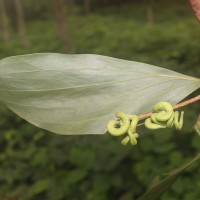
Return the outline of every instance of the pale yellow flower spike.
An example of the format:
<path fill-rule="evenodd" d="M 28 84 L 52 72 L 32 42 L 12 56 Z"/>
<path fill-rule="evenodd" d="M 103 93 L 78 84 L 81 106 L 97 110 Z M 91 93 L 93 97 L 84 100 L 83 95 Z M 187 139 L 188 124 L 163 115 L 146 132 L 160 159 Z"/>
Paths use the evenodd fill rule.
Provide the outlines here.
<path fill-rule="evenodd" d="M 167 102 L 158 102 L 153 108 L 153 113 L 150 117 L 145 120 L 145 124 L 146 128 L 154 130 L 155 129 L 166 128 L 170 128 L 174 125 L 177 130 L 181 130 L 183 125 L 184 112 L 182 111 L 179 120 L 179 112 L 177 111 L 174 112 L 173 108 L 171 104 Z M 131 115 L 121 112 L 117 112 L 115 116 L 119 118 L 119 121 L 112 120 L 108 122 L 107 127 L 108 132 L 112 135 L 115 136 L 119 136 L 123 135 L 127 133 L 127 136 L 123 139 L 121 143 L 122 145 L 126 145 L 130 142 L 131 145 L 136 145 L 137 143 L 137 139 L 140 135 L 136 133 L 136 129 L 139 119 L 137 115 Z"/>
<path fill-rule="evenodd" d="M 170 128 L 174 125 L 177 130 L 181 130 L 183 125 L 183 121 L 184 113 L 182 110 L 180 118 L 179 120 L 179 115 L 178 111 L 174 112 L 171 104 L 167 102 L 158 102 L 153 108 L 153 113 L 149 118 L 145 120 L 145 124 L 146 128 L 151 129 L 155 129 L 166 128 Z"/>
<path fill-rule="evenodd" d="M 137 139 L 139 136 L 136 132 L 136 128 L 139 120 L 137 115 L 129 115 L 125 113 L 121 112 L 117 112 L 119 113 L 116 113 L 116 118 L 117 116 L 120 120 L 119 122 L 117 121 L 112 120 L 108 122 L 107 129 L 110 134 L 114 136 L 120 136 L 126 133 L 129 135 L 127 136 L 123 139 L 121 143 L 124 145 L 128 145 L 129 140 L 132 145 L 136 145 L 137 143 Z M 118 126 L 120 127 L 117 127 Z"/>

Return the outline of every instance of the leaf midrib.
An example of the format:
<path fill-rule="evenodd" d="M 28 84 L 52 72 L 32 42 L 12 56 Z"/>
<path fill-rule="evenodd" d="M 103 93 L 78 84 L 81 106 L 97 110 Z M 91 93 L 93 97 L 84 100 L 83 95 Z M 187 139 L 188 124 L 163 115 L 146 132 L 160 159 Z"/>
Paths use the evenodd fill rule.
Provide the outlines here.
<path fill-rule="evenodd" d="M 146 76 L 133 79 L 130 79 L 118 81 L 113 81 L 104 83 L 100 83 L 88 85 L 75 86 L 71 87 L 61 88 L 45 89 L 37 90 L 29 90 L 31 89 L 23 90 L 14 90 L 4 89 L 0 89 L 0 91 L 6 91 L 23 92 L 44 92 L 49 91 L 64 90 L 73 89 L 82 88 L 93 87 L 105 85 L 115 84 L 125 82 L 127 82 L 140 79 L 145 78 L 155 77 L 156 76 L 154 75 L 150 75 L 152 76 Z M 160 74 L 156 75 L 157 77 L 163 77 L 170 78 L 174 80 L 185 80 L 189 81 L 193 80 L 195 82 L 199 82 L 200 84 L 200 79 L 192 78 L 191 76 L 191 79 L 186 78 L 182 77 L 171 76 L 165 75 L 158 75 Z"/>

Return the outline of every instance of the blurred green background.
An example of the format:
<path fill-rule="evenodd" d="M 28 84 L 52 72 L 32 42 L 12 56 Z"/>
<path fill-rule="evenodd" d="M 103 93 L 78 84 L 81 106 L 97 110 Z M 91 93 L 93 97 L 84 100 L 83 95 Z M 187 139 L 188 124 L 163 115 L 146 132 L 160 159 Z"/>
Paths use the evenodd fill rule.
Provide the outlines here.
<path fill-rule="evenodd" d="M 165 130 L 146 133 L 145 137 L 140 138 L 137 147 L 121 146 L 120 139 L 114 138 L 108 135 L 74 136 L 61 136 L 40 129 L 26 122 L 13 113 L 4 106 L 0 104 L 0 200 L 126 200 L 135 200 L 145 192 L 154 176 L 170 170 L 179 166 L 196 155 L 200 149 L 200 137 L 191 130 L 199 111 L 199 103 L 194 104 L 186 107 L 185 124 L 182 134 L 172 130 Z M 99 54 L 148 63 L 200 78 L 200 27 L 191 9 L 187 0 L 140 0 L 38 0 L 0 0 L 0 15 L 1 19 L 0 34 L 0 59 L 14 55 L 38 52 L 83 53 Z M 179 179 L 160 200 L 200 200 L 200 170 L 198 165 L 194 165 Z M 196 91 L 191 96 L 200 93 Z"/>

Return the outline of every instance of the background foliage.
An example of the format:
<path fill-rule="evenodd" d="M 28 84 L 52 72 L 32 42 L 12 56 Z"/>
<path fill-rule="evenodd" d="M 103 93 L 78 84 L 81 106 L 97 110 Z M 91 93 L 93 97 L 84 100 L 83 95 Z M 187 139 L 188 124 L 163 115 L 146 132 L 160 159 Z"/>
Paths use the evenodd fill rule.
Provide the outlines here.
<path fill-rule="evenodd" d="M 79 199 L 94 200 L 132 200 L 142 195 L 155 175 L 162 173 L 177 167 L 193 157 L 200 149 L 200 138 L 190 130 L 199 112 L 199 104 L 187 106 L 184 129 L 182 133 L 178 133 L 173 130 L 167 130 L 157 131 L 152 134 L 148 132 L 145 137 L 141 138 L 137 147 L 122 147 L 119 140 L 108 135 L 98 136 L 63 136 L 50 133 L 37 128 L 26 122 L 1 105 L 0 112 L 0 199 L 4 200 L 61 200 L 66 199 L 75 200 Z M 177 1 L 177 4 L 161 1 L 154 1 L 153 7 L 154 17 L 154 22 L 149 24 L 146 12 L 147 2 L 136 2 L 128 4 L 112 4 L 98 8 L 93 7 L 89 15 L 84 14 L 84 9 L 80 0 L 73 11 L 67 6 L 68 12 L 66 21 L 74 53 L 94 53 L 148 63 L 167 68 L 196 77 L 200 77 L 200 37 L 200 27 L 186 1 Z M 24 47 L 17 37 L 15 29 L 10 30 L 12 35 L 9 45 L 4 45 L 0 40 L 0 58 L 18 54 L 38 52 L 66 52 L 61 42 L 57 37 L 56 29 L 49 5 L 43 0 L 37 2 L 38 6 L 31 0 L 24 2 L 25 13 L 28 20 L 26 25 L 30 46 Z M 162 198 L 162 200 L 175 200 L 180 199 L 185 200 L 198 199 L 200 195 L 199 167 L 194 164 L 172 187 Z"/>

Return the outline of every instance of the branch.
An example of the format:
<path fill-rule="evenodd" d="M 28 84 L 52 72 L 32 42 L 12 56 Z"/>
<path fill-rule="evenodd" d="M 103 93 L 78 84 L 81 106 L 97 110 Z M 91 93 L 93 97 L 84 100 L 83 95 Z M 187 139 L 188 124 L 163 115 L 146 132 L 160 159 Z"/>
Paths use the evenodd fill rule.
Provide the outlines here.
<path fill-rule="evenodd" d="M 200 95 L 199 95 L 195 97 L 185 101 L 178 104 L 175 104 L 173 107 L 173 109 L 177 109 L 193 103 L 200 100 Z M 143 114 L 142 114 L 138 116 L 140 120 L 143 119 L 147 118 L 151 116 L 152 112 L 147 113 Z"/>

